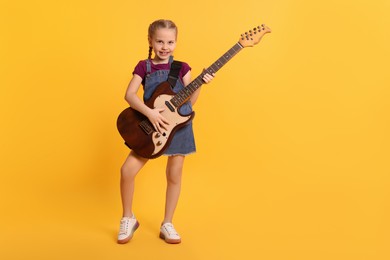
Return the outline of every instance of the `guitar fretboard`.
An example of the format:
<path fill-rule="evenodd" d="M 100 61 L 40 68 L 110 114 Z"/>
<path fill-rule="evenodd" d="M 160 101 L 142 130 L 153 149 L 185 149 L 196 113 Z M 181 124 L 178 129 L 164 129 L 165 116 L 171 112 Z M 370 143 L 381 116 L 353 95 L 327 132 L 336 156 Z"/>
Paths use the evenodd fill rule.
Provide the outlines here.
<path fill-rule="evenodd" d="M 175 95 L 170 101 L 176 108 L 180 106 L 189 100 L 190 96 L 199 88 L 204 84 L 203 77 L 206 72 L 210 74 L 215 73 L 220 69 L 233 57 L 241 50 L 244 48 L 240 43 L 237 43 L 231 48 L 216 61 L 212 65 L 206 69 L 197 77 L 190 83 Z"/>

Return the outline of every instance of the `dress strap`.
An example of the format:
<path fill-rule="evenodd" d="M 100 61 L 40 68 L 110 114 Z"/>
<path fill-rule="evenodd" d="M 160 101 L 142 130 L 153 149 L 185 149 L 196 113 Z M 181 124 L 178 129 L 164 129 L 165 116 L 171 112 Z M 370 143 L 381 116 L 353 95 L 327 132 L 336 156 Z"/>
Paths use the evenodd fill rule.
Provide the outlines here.
<path fill-rule="evenodd" d="M 150 59 L 147 59 L 146 62 L 146 74 L 150 74 L 151 72 L 151 63 Z"/>

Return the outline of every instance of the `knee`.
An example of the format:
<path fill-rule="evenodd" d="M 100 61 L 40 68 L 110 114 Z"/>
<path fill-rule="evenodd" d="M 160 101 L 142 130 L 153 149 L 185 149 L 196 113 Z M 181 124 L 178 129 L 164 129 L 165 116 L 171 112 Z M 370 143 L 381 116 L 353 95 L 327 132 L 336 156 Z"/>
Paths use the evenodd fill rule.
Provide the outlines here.
<path fill-rule="evenodd" d="M 137 173 L 133 170 L 132 169 L 130 166 L 125 163 L 126 164 L 122 165 L 121 170 L 121 179 L 124 180 L 133 180 L 135 177 Z"/>
<path fill-rule="evenodd" d="M 122 180 L 133 180 L 137 174 L 145 164 L 148 160 L 144 158 L 142 158 L 131 152 L 123 164 L 121 168 L 121 176 Z"/>
<path fill-rule="evenodd" d="M 176 185 L 181 184 L 182 175 L 182 171 L 169 171 L 171 172 L 167 172 L 167 180 L 168 184 Z"/>

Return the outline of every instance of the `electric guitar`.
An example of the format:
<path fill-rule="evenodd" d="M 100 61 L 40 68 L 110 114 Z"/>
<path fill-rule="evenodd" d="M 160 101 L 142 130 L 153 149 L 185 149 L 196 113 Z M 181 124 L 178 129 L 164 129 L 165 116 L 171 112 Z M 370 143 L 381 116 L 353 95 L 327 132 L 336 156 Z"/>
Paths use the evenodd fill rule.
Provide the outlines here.
<path fill-rule="evenodd" d="M 202 79 L 205 73 L 211 74 L 216 72 L 230 60 L 234 56 L 245 47 L 252 47 L 258 43 L 265 34 L 271 32 L 270 28 L 263 24 L 252 29 L 242 34 L 238 42 L 189 84 L 177 93 L 174 93 L 170 85 L 167 81 L 160 84 L 150 99 L 145 104 L 151 108 L 166 108 L 160 113 L 170 122 L 165 131 L 161 133 L 156 131 L 154 127 L 147 117 L 133 108 L 129 107 L 122 111 L 118 117 L 117 122 L 117 127 L 120 134 L 125 141 L 126 145 L 136 153 L 142 157 L 151 159 L 156 158 L 163 154 L 168 147 L 176 131 L 183 127 L 193 119 L 195 111 L 188 115 L 181 115 L 178 111 L 181 106 L 190 99 L 191 95 L 204 83 Z"/>

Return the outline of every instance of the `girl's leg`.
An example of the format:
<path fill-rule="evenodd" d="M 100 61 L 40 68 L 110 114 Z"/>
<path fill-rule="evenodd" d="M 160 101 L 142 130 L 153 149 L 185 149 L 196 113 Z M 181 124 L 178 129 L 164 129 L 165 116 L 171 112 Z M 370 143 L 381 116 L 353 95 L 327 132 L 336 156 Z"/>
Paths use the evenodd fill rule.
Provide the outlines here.
<path fill-rule="evenodd" d="M 120 222 L 120 228 L 117 243 L 122 244 L 129 242 L 132 239 L 134 231 L 138 228 L 139 224 L 132 212 L 132 204 L 133 200 L 134 188 L 135 177 L 140 170 L 145 164 L 147 161 L 147 159 L 137 156 L 134 152 L 130 152 L 121 169 L 121 181 L 120 185 L 121 189 L 121 194 L 123 210 L 123 216 Z"/>
<path fill-rule="evenodd" d="M 166 200 L 164 220 L 163 223 L 172 223 L 173 216 L 177 205 L 181 189 L 182 172 L 185 156 L 179 155 L 174 156 L 169 156 L 168 158 L 166 170 L 167 185 L 166 194 Z"/>
<path fill-rule="evenodd" d="M 121 168 L 121 179 L 120 183 L 123 212 L 123 217 L 133 217 L 132 208 L 133 198 L 135 177 L 137 174 L 146 163 L 148 159 L 141 157 L 137 155 L 132 151 L 131 151 Z"/>

